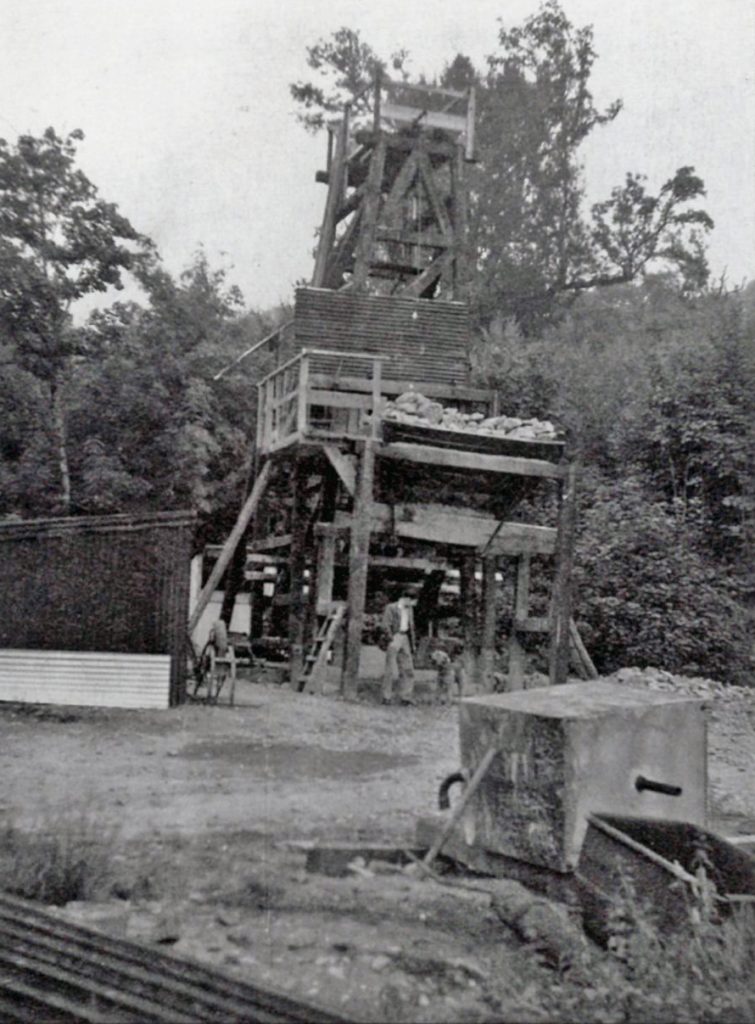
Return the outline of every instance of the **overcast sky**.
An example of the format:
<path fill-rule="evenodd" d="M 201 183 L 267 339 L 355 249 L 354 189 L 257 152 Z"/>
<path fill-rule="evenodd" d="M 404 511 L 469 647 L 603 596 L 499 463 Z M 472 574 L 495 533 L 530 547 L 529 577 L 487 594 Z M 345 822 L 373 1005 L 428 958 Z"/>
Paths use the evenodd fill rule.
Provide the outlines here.
<path fill-rule="evenodd" d="M 305 47 L 343 25 L 356 28 L 382 56 L 402 46 L 412 53 L 411 71 L 433 75 L 459 50 L 479 64 L 495 48 L 498 16 L 512 27 L 537 10 L 535 0 L 149 0 L 0 0 L 0 134 L 11 139 L 24 132 L 84 130 L 79 162 L 106 200 L 115 201 L 136 228 L 154 238 L 169 270 L 179 272 L 202 242 L 213 264 L 226 266 L 251 307 L 265 308 L 290 298 L 294 280 L 311 276 L 313 235 L 321 216 L 326 188 L 313 180 L 324 159 L 324 140 L 308 136 L 295 120 L 288 84 L 307 75 Z M 707 208 L 717 224 L 709 246 L 713 271 L 734 283 L 755 277 L 755 4 L 748 0 L 562 0 L 574 25 L 593 24 L 598 57 L 592 87 L 599 106 L 621 97 L 626 107 L 613 124 L 597 131 L 584 150 L 590 201 L 600 199 L 631 170 L 646 173 L 655 189 L 681 165 L 693 164 L 708 186 Z"/>

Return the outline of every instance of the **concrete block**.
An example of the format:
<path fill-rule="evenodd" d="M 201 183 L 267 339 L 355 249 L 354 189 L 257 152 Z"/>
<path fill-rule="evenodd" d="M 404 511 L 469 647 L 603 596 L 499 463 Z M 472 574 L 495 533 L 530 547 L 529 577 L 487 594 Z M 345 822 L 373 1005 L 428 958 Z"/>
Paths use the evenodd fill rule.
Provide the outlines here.
<path fill-rule="evenodd" d="M 466 699 L 460 705 L 460 735 L 463 766 L 471 773 L 492 742 L 501 748 L 465 813 L 461 826 L 466 843 L 558 871 L 574 870 L 587 827 L 586 815 L 592 812 L 639 816 L 705 824 L 707 739 L 704 701 L 594 680 L 541 689 Z M 639 778 L 682 788 L 679 795 L 657 792 L 637 785 Z"/>

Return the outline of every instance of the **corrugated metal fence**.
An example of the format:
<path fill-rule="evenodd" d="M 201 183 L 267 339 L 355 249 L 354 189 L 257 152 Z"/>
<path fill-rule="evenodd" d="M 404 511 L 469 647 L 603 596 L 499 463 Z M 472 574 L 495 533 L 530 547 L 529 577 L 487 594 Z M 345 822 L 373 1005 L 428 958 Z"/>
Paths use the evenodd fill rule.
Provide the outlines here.
<path fill-rule="evenodd" d="M 167 655 L 170 661 L 170 704 L 180 703 L 185 696 L 186 644 L 189 592 L 189 571 L 194 521 L 193 513 L 175 512 L 137 515 L 119 515 L 19 521 L 0 524 L 0 647 L 9 652 L 89 652 L 98 654 Z M 131 661 L 135 686 L 138 680 L 139 662 Z M 81 672 L 96 671 L 90 666 Z"/>

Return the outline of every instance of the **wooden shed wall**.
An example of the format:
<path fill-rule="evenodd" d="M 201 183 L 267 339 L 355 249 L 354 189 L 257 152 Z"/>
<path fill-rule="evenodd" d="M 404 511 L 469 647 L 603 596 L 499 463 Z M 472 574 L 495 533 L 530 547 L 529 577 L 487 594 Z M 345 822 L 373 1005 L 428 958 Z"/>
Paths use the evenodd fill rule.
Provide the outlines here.
<path fill-rule="evenodd" d="M 299 288 L 296 294 L 294 327 L 297 347 L 303 347 L 368 352 L 387 356 L 382 376 L 394 380 L 404 380 L 419 384 L 423 382 L 457 387 L 469 384 L 469 313 L 465 303 L 331 291 L 323 289 Z M 345 375 L 355 375 L 352 366 L 336 367 L 337 360 L 323 372 L 341 372 Z"/>
<path fill-rule="evenodd" d="M 26 521 L 0 525 L 0 647 L 12 649 L 170 655 L 171 661 L 171 703 L 182 700 L 186 661 L 186 624 L 188 619 L 189 573 L 194 516 L 187 513 L 161 513 L 141 516 L 124 515 Z"/>

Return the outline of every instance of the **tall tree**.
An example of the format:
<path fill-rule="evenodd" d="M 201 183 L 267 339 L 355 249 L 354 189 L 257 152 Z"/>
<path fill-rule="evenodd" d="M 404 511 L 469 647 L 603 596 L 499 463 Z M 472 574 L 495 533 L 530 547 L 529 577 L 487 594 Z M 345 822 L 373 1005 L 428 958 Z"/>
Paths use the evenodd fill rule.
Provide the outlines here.
<path fill-rule="evenodd" d="M 40 138 L 22 134 L 15 146 L 0 138 L 0 329 L 12 348 L 17 365 L 34 375 L 47 392 L 51 435 L 55 438 L 59 478 L 59 511 L 68 512 L 71 506 L 71 476 L 62 391 L 70 361 L 77 351 L 77 332 L 73 329 L 70 314 L 71 304 L 89 294 L 122 287 L 122 273 L 153 257 L 153 243 L 138 233 L 114 205 L 99 198 L 97 189 L 76 164 L 76 143 L 84 138 L 78 129 L 63 138 L 49 127 Z"/>
<path fill-rule="evenodd" d="M 389 65 L 393 73 L 403 74 L 408 55 L 406 50 L 395 51 L 388 62 L 383 61 L 355 30 L 343 27 L 334 33 L 331 39 L 323 39 L 307 48 L 307 64 L 319 75 L 316 82 L 297 82 L 290 86 L 291 95 L 303 108 L 298 118 L 309 131 L 316 132 L 325 127 L 327 116 L 339 114 L 347 100 L 353 104 L 353 113 L 357 119 L 366 112 L 371 101 L 371 90 L 377 69 L 386 69 Z"/>

